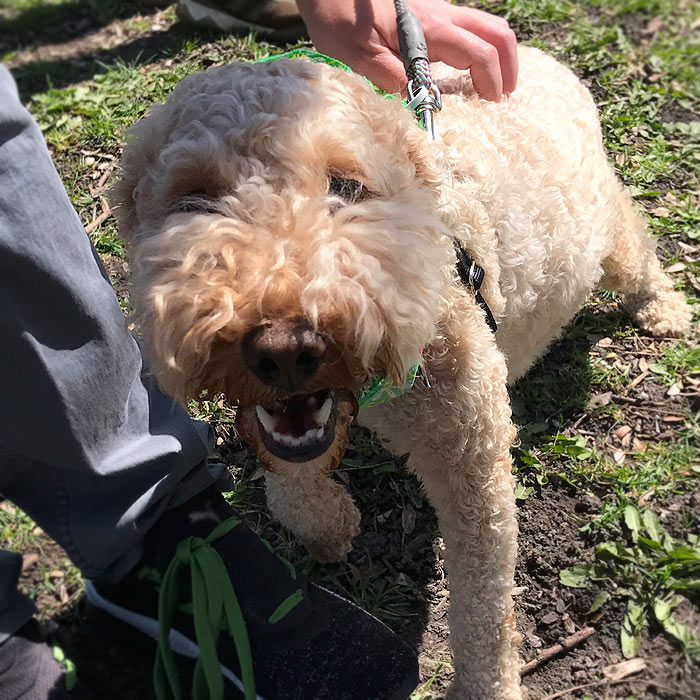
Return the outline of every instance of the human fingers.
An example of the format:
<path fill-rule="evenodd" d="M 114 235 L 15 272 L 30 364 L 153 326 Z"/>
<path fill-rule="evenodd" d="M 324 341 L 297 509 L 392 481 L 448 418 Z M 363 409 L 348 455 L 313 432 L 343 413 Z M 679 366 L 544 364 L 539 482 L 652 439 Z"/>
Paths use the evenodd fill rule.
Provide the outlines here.
<path fill-rule="evenodd" d="M 479 96 L 492 101 L 498 101 L 503 93 L 503 84 L 498 51 L 495 46 L 477 36 L 450 23 L 446 23 L 441 26 L 441 31 L 431 31 L 431 37 L 427 42 L 431 61 L 442 61 L 458 69 L 470 70 L 474 87 Z"/>
<path fill-rule="evenodd" d="M 503 91 L 508 94 L 514 91 L 517 85 L 518 66 L 517 39 L 515 34 L 506 20 L 501 17 L 476 9 L 453 5 L 449 5 L 447 13 L 453 24 L 473 34 L 495 47 L 498 52 Z"/>

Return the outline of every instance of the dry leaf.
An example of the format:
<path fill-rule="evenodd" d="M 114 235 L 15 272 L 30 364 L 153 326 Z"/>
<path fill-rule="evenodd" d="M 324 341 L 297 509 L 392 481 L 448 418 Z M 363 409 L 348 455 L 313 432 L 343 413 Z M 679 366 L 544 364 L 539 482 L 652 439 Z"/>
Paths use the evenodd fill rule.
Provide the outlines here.
<path fill-rule="evenodd" d="M 224 441 L 222 437 L 218 437 L 216 441 L 216 445 L 218 446 L 222 445 Z"/>
<path fill-rule="evenodd" d="M 598 341 L 597 346 L 602 347 L 607 347 L 611 345 L 612 345 L 613 340 L 609 337 L 604 337 Z"/>
<path fill-rule="evenodd" d="M 638 499 L 637 504 L 639 507 L 643 507 L 647 503 L 650 498 L 655 492 L 655 488 L 651 488 L 644 492 Z"/>
<path fill-rule="evenodd" d="M 680 394 L 681 392 L 681 387 L 676 383 L 675 383 L 667 390 L 666 395 L 670 397 L 676 396 Z"/>
<path fill-rule="evenodd" d="M 674 273 L 682 271 L 686 269 L 686 265 L 681 262 L 677 262 L 664 269 L 666 273 Z"/>
<path fill-rule="evenodd" d="M 49 577 L 52 578 L 63 578 L 65 575 L 63 571 L 61 570 L 56 569 L 49 572 Z"/>
<path fill-rule="evenodd" d="M 38 561 L 39 557 L 37 553 L 30 553 L 24 555 L 22 559 L 22 565 L 21 569 L 23 573 L 25 571 L 34 566 Z"/>
<path fill-rule="evenodd" d="M 265 470 L 263 467 L 259 466 L 254 472 L 252 476 L 250 478 L 251 481 L 258 480 L 264 476 L 265 474 Z"/>
<path fill-rule="evenodd" d="M 620 450 L 618 450 L 613 452 L 613 460 L 616 464 L 620 465 L 624 463 L 625 459 L 625 455 L 624 451 Z"/>
<path fill-rule="evenodd" d="M 624 165 L 626 158 L 625 159 L 625 154 L 621 153 L 615 157 L 615 159 L 616 163 L 621 166 Z"/>
<path fill-rule="evenodd" d="M 677 416 L 669 415 L 664 417 L 662 420 L 665 423 L 672 423 L 683 422 L 684 418 L 680 416 Z"/>
<path fill-rule="evenodd" d="M 590 400 L 590 406 L 605 406 L 609 404 L 611 400 L 612 396 L 612 392 L 606 392 L 593 395 Z"/>
<path fill-rule="evenodd" d="M 642 357 L 639 358 L 638 367 L 641 373 L 642 372 L 647 372 L 648 370 L 648 363 L 646 359 Z"/>
<path fill-rule="evenodd" d="M 623 439 L 626 436 L 631 433 L 632 429 L 629 425 L 623 425 L 613 431 L 613 435 L 619 440 Z"/>
<path fill-rule="evenodd" d="M 670 191 L 668 191 L 665 196 L 664 199 L 669 202 L 673 204 L 677 203 L 677 199 L 674 193 Z"/>
<path fill-rule="evenodd" d="M 414 508 L 409 504 L 403 508 L 401 517 L 402 523 L 402 529 L 406 535 L 410 535 L 414 531 L 416 522 L 416 512 Z"/>
<path fill-rule="evenodd" d="M 670 218 L 670 211 L 666 207 L 660 206 L 651 210 L 650 213 L 657 217 Z"/>
<path fill-rule="evenodd" d="M 632 446 L 634 451 L 639 452 L 644 452 L 646 449 L 646 443 L 639 439 L 635 437 L 632 441 Z"/>
<path fill-rule="evenodd" d="M 576 630 L 576 629 L 575 625 L 571 619 L 565 619 L 567 620 L 563 620 L 563 625 L 565 629 L 568 634 L 573 634 Z"/>
<path fill-rule="evenodd" d="M 640 658 L 633 658 L 603 668 L 603 673 L 605 677 L 612 681 L 618 681 L 642 671 L 646 668 L 646 662 Z"/>

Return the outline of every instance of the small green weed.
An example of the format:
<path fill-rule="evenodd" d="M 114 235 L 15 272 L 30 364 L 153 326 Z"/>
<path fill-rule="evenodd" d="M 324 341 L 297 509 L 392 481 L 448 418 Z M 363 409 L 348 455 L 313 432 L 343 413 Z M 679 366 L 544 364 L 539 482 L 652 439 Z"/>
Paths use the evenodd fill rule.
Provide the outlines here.
<path fill-rule="evenodd" d="M 662 527 L 655 513 L 650 510 L 640 511 L 635 505 L 626 505 L 622 518 L 630 534 L 631 546 L 616 542 L 604 542 L 596 548 L 596 564 L 573 566 L 560 572 L 560 583 L 570 587 L 589 587 L 595 580 L 606 587 L 596 595 L 590 612 L 596 611 L 612 597 L 626 598 L 627 609 L 620 632 L 620 641 L 623 655 L 629 659 L 637 653 L 643 628 L 653 619 L 687 656 L 700 657 L 700 639 L 674 617 L 673 611 L 682 601 L 684 592 L 700 591 L 700 542 L 697 535 L 689 534 L 685 541 L 676 540 Z"/>

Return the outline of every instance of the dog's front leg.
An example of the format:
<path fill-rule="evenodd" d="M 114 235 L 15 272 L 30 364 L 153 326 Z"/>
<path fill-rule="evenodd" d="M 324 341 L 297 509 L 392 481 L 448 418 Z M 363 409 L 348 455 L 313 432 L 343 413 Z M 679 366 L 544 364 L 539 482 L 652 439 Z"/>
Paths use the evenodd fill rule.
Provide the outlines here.
<path fill-rule="evenodd" d="M 347 490 L 340 484 L 332 480 L 327 469 L 321 468 L 314 462 L 304 463 L 287 463 L 282 470 L 266 473 L 267 504 L 272 515 L 299 538 L 312 556 L 319 561 L 336 561 L 343 558 L 350 547 L 352 540 L 360 531 L 360 514 Z"/>
<path fill-rule="evenodd" d="M 422 480 L 438 515 L 440 530 L 446 546 L 445 558 L 450 590 L 450 635 L 454 658 L 455 678 L 447 696 L 452 700 L 513 700 L 521 697 L 517 633 L 511 593 L 514 581 L 517 529 L 510 447 L 515 436 L 507 393 L 505 361 L 477 309 L 460 309 L 458 322 L 453 319 L 433 346 L 424 352 L 432 387 L 418 386 L 391 405 L 385 404 L 365 418 L 398 453 L 410 451 L 409 466 Z"/>

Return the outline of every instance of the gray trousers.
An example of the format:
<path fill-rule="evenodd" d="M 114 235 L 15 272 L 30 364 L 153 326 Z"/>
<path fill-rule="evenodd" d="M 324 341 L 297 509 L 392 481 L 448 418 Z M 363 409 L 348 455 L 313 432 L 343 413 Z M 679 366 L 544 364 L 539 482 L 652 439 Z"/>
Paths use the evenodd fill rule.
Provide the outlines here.
<path fill-rule="evenodd" d="M 66 552 L 86 576 L 116 583 L 139 559 L 143 537 L 162 511 L 185 501 L 215 481 L 205 462 L 212 441 L 207 424 L 194 421 L 150 380 L 143 370 L 140 350 L 126 327 L 125 320 L 111 285 L 55 170 L 39 129 L 21 103 L 9 72 L 0 65 L 0 493 L 27 512 Z M 0 550 L 0 642 L 32 616 L 33 607 L 16 591 L 21 555 Z"/>

